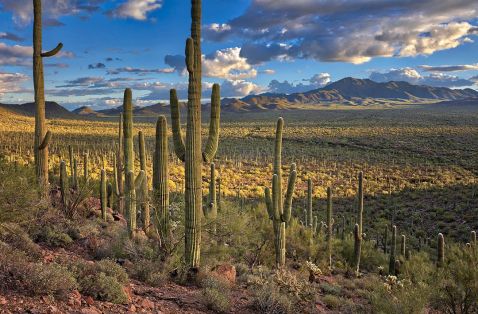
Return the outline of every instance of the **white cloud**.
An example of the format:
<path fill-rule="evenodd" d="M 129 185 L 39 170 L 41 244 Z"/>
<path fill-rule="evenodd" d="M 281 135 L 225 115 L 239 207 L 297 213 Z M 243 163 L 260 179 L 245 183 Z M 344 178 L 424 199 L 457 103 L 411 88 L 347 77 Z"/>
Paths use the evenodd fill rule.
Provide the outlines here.
<path fill-rule="evenodd" d="M 128 0 L 123 3 L 111 12 L 111 16 L 122 18 L 130 18 L 138 20 L 146 20 L 149 13 L 162 7 L 162 0 Z"/>
<path fill-rule="evenodd" d="M 372 72 L 370 75 L 370 79 L 377 82 L 404 81 L 412 84 L 421 85 L 427 85 L 437 87 L 467 87 L 472 86 L 476 83 L 471 79 L 466 79 L 442 73 L 433 73 L 429 75 L 423 76 L 419 72 L 412 68 L 402 68 L 400 69 L 392 69 L 386 72 L 381 73 L 379 72 Z"/>
<path fill-rule="evenodd" d="M 443 65 L 435 66 L 423 65 L 419 66 L 419 68 L 425 71 L 430 72 L 456 72 L 463 71 L 478 70 L 478 62 L 477 64 L 459 65 Z"/>
<path fill-rule="evenodd" d="M 280 82 L 276 80 L 272 80 L 269 84 L 268 89 L 269 92 L 276 93 L 284 94 L 301 93 L 309 91 L 320 88 L 326 85 L 331 82 L 331 77 L 329 73 L 320 73 L 315 75 L 308 79 L 303 79 L 302 82 L 308 82 L 308 84 L 300 83 L 295 84 L 291 82 L 286 81 Z"/>
<path fill-rule="evenodd" d="M 12 73 L 0 72 L 0 95 L 3 95 L 7 93 L 15 93 L 23 91 L 23 88 L 20 86 L 29 79 L 29 76 L 19 73 Z"/>
<path fill-rule="evenodd" d="M 249 78 L 253 78 L 257 76 L 257 70 L 252 67 L 247 61 L 247 59 L 240 56 L 241 47 L 234 47 L 216 51 L 214 54 L 203 57 L 203 72 L 205 76 L 210 77 L 223 78 L 233 80 L 240 80 Z"/>
<path fill-rule="evenodd" d="M 251 82 L 243 80 L 225 80 L 221 85 L 221 93 L 222 97 L 241 97 L 246 96 L 252 94 L 258 94 L 263 92 L 266 90 L 263 87 Z"/>

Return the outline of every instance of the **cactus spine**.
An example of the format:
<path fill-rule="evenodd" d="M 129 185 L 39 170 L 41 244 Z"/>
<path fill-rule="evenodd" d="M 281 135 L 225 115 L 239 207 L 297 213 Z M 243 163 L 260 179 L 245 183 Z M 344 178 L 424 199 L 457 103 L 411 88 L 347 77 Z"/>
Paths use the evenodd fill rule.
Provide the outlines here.
<path fill-rule="evenodd" d="M 359 276 L 360 272 L 360 267 L 361 247 L 361 240 L 359 226 L 358 224 L 355 224 L 354 229 L 354 264 L 356 275 L 357 276 Z"/>
<path fill-rule="evenodd" d="M 102 220 L 106 221 L 106 217 L 107 199 L 107 190 L 106 177 L 106 173 L 105 169 L 101 169 L 100 191 L 100 195 L 101 211 L 101 216 Z"/>
<path fill-rule="evenodd" d="M 437 267 L 443 267 L 444 265 L 444 249 L 445 251 L 444 242 L 444 237 L 442 233 L 440 233 L 438 234 L 437 253 Z"/>
<path fill-rule="evenodd" d="M 150 225 L 150 208 L 149 204 L 148 185 L 148 180 L 146 176 L 142 182 L 140 197 L 141 201 L 141 211 L 143 218 L 143 227 L 144 231 L 148 234 Z M 147 173 L 146 166 L 146 155 L 145 144 L 144 133 L 140 130 L 138 135 L 139 143 L 140 168 L 140 169 L 146 173 Z"/>
<path fill-rule="evenodd" d="M 68 178 L 66 170 L 66 165 L 65 161 L 62 160 L 60 163 L 60 189 L 62 202 L 65 207 L 67 206 L 67 202 L 68 184 Z"/>
<path fill-rule="evenodd" d="M 306 226 L 312 228 L 313 224 L 313 220 L 312 207 L 313 206 L 312 201 L 312 192 L 313 188 L 312 184 L 312 180 L 309 178 L 307 181 L 307 205 L 306 222 Z"/>
<path fill-rule="evenodd" d="M 185 256 L 186 264 L 192 269 L 197 269 L 200 265 L 201 220 L 202 212 L 202 201 L 201 176 L 202 160 L 209 164 L 216 154 L 219 137 L 220 103 L 219 85 L 214 83 L 211 101 L 211 112 L 209 130 L 209 137 L 203 154 L 201 151 L 202 147 L 201 138 L 201 84 L 202 68 L 201 63 L 202 59 L 201 46 L 201 0 L 192 0 L 191 19 L 191 37 L 186 40 L 186 66 L 189 74 L 186 142 L 184 146 L 180 129 L 179 116 L 179 106 L 175 92 L 171 90 L 171 113 L 175 150 L 179 159 L 185 161 Z"/>
<path fill-rule="evenodd" d="M 333 217 L 332 206 L 332 191 L 330 187 L 328 187 L 327 190 L 327 248 L 329 267 L 330 269 L 332 266 L 332 247 L 333 227 L 333 220 L 332 215 Z"/>
<path fill-rule="evenodd" d="M 169 153 L 167 127 L 167 121 L 165 116 L 160 116 L 157 121 L 156 127 L 155 148 L 153 167 L 153 183 L 155 206 L 156 212 L 155 216 L 156 227 L 159 232 L 163 244 L 168 245 L 169 243 L 169 231 L 170 227 L 169 220 L 169 189 L 168 185 L 169 181 L 169 172 L 168 157 Z"/>
<path fill-rule="evenodd" d="M 126 89 L 124 93 L 123 114 L 123 142 L 124 154 L 125 188 L 126 197 L 125 202 L 128 229 L 130 237 L 134 237 L 137 226 L 136 221 L 136 196 L 134 174 L 134 161 L 133 138 L 132 93 L 130 89 Z"/>
<path fill-rule="evenodd" d="M 395 275 L 395 271 L 396 251 L 396 240 L 397 230 L 396 226 L 393 226 L 392 229 L 392 236 L 390 248 L 389 268 L 389 275 Z"/>
<path fill-rule="evenodd" d="M 273 170 L 274 172 L 272 180 L 272 197 L 271 194 L 271 190 L 267 187 L 265 190 L 265 198 L 267 211 L 270 218 L 273 222 L 274 235 L 275 241 L 276 263 L 277 267 L 283 267 L 285 264 L 285 234 L 286 224 L 290 222 L 291 214 L 292 200 L 294 192 L 297 173 L 295 164 L 291 165 L 290 172 L 285 200 L 283 202 L 282 189 L 282 164 L 281 159 L 282 145 L 283 119 L 280 117 L 277 123 L 275 143 L 274 163 Z"/>
<path fill-rule="evenodd" d="M 43 197 L 48 197 L 49 191 L 49 187 L 48 172 L 49 168 L 48 163 L 49 153 L 48 146 L 51 139 L 51 132 L 47 130 L 46 121 L 45 106 L 44 77 L 43 58 L 47 57 L 51 57 L 57 54 L 63 46 L 60 42 L 53 50 L 46 52 L 42 52 L 42 4 L 41 0 L 33 0 L 34 21 L 33 32 L 33 79 L 35 103 L 35 125 L 34 148 L 34 154 L 36 174 L 37 180 L 41 188 Z"/>

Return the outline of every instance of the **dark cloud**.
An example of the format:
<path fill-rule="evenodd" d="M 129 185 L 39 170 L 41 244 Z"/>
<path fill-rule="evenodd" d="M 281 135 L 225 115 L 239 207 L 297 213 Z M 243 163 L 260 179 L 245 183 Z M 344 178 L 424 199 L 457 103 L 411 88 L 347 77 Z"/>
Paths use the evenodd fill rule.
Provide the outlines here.
<path fill-rule="evenodd" d="M 140 75 L 144 75 L 153 73 L 160 74 L 167 74 L 172 73 L 174 72 L 174 68 L 154 69 L 135 68 L 131 67 L 122 67 L 124 68 L 119 68 L 108 70 L 107 73 L 111 75 L 115 75 L 123 73 L 130 73 Z"/>
<path fill-rule="evenodd" d="M 92 64 L 88 65 L 88 69 L 102 69 L 106 68 L 106 65 L 102 63 L 95 63 L 97 64 Z"/>
<path fill-rule="evenodd" d="M 331 79 L 330 74 L 326 73 L 320 73 L 315 75 L 309 79 L 302 80 L 309 83 L 307 84 L 302 83 L 294 84 L 287 81 L 280 82 L 276 80 L 271 81 L 268 86 L 268 91 L 274 93 L 286 94 L 299 93 L 305 92 L 320 88 L 328 84 Z"/>
<path fill-rule="evenodd" d="M 477 33 L 477 27 L 472 24 L 478 9 L 478 2 L 474 0 L 425 0 L 421 1 L 409 0 L 392 0 L 388 1 L 368 0 L 346 0 L 342 1 L 330 0 L 319 1 L 315 0 L 290 1 L 286 0 L 253 0 L 244 14 L 223 24 L 212 24 L 205 27 L 204 35 L 207 40 L 222 41 L 235 38 L 243 41 L 241 56 L 246 57 L 250 63 L 255 64 L 279 58 L 303 58 L 324 61 L 340 61 L 356 63 L 366 62 L 375 57 L 383 57 L 428 55 L 441 50 L 453 48 L 471 40 L 467 37 Z"/>
<path fill-rule="evenodd" d="M 186 69 L 185 60 L 185 56 L 181 55 L 166 55 L 164 59 L 165 64 L 166 64 L 172 68 L 177 72 L 180 74 L 184 73 L 185 69 Z"/>
<path fill-rule="evenodd" d="M 478 64 L 472 64 L 470 65 L 453 65 L 435 66 L 431 66 L 425 65 L 419 66 L 419 68 L 425 71 L 430 72 L 456 72 L 461 71 L 478 70 Z"/>
<path fill-rule="evenodd" d="M 7 32 L 0 32 L 0 39 L 10 40 L 11 41 L 20 42 L 24 40 L 25 39 L 15 34 Z"/>

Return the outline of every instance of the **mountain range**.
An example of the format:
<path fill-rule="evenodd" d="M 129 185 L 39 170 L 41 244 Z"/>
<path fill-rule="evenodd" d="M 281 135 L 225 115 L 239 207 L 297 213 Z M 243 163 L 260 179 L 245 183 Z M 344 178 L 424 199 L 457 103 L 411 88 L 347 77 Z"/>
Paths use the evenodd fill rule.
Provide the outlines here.
<path fill-rule="evenodd" d="M 241 112 L 254 111 L 277 110 L 312 109 L 321 106 L 333 105 L 362 106 L 396 104 L 408 104 L 437 103 L 445 101 L 456 101 L 467 100 L 466 103 L 478 104 L 478 91 L 469 88 L 465 89 L 452 89 L 444 87 L 434 87 L 423 85 L 415 85 L 401 81 L 395 81 L 380 83 L 367 79 L 357 79 L 348 77 L 340 80 L 321 88 L 302 93 L 285 94 L 271 93 L 266 93 L 258 95 L 250 95 L 240 99 L 234 98 L 224 98 L 221 102 L 221 109 L 226 112 Z M 122 111 L 122 107 L 96 111 L 89 107 L 84 106 L 76 109 L 71 112 L 55 102 L 47 102 L 46 106 L 47 118 L 88 116 L 95 117 L 117 115 Z M 143 107 L 134 107 L 134 115 L 146 115 L 169 114 L 169 104 L 159 103 L 154 105 Z M 0 106 L 22 114 L 34 115 L 34 103 L 28 103 L 21 105 L 10 105 L 0 104 Z M 183 108 L 186 104 L 180 103 Z M 208 103 L 204 108 L 210 107 Z"/>

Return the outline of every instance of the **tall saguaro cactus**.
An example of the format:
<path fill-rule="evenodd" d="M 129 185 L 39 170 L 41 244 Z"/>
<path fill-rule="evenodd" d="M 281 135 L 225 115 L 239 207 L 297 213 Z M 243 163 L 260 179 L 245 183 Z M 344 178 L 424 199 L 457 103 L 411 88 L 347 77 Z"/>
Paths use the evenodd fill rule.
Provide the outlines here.
<path fill-rule="evenodd" d="M 124 159 L 125 185 L 125 191 L 126 197 L 125 202 L 128 230 L 131 237 L 133 237 L 137 228 L 136 221 L 136 195 L 134 177 L 134 161 L 133 138 L 133 124 L 132 101 L 132 93 L 130 89 L 126 89 L 124 93 L 123 114 L 123 137 Z"/>
<path fill-rule="evenodd" d="M 332 266 L 332 246 L 333 228 L 332 197 L 332 191 L 330 187 L 328 187 L 327 190 L 327 238 L 326 236 L 327 244 L 327 252 L 328 256 L 329 268 L 333 267 Z"/>
<path fill-rule="evenodd" d="M 312 228 L 313 224 L 313 220 L 312 207 L 313 207 L 312 200 L 312 193 L 313 189 L 312 180 L 309 178 L 307 181 L 307 204 L 306 223 L 306 227 L 308 227 Z"/>
<path fill-rule="evenodd" d="M 202 71 L 201 60 L 202 56 L 201 49 L 201 0 L 192 0 L 191 19 L 191 37 L 186 40 L 186 64 L 189 75 L 187 117 L 186 141 L 184 145 L 181 133 L 179 115 L 179 105 L 175 91 L 171 91 L 171 113 L 175 150 L 179 159 L 185 161 L 185 261 L 192 270 L 200 266 L 201 221 L 202 213 L 202 202 L 201 175 L 202 161 L 209 163 L 213 160 L 217 150 L 219 137 L 220 107 L 220 92 L 218 84 L 214 84 L 212 92 L 209 135 L 204 152 L 202 152 L 201 129 L 201 79 Z"/>
<path fill-rule="evenodd" d="M 123 169 L 123 158 L 124 154 L 123 149 L 124 140 L 123 131 L 123 115 L 124 114 L 120 113 L 118 128 L 118 148 L 116 156 L 116 161 L 115 165 L 117 174 L 115 177 L 115 185 L 117 200 L 118 211 L 124 215 L 125 214 L 124 209 L 125 204 L 124 193 Z"/>
<path fill-rule="evenodd" d="M 392 235 L 390 247 L 389 266 L 389 275 L 395 275 L 395 271 L 396 251 L 396 241 L 397 231 L 397 227 L 394 225 L 392 228 Z"/>
<path fill-rule="evenodd" d="M 141 212 L 143 219 L 143 228 L 146 233 L 150 232 L 149 231 L 150 223 L 150 213 L 148 183 L 147 175 L 143 181 L 141 186 L 140 201 Z M 139 143 L 140 167 L 141 170 L 147 173 L 146 166 L 146 154 L 144 134 L 142 131 L 139 131 L 138 137 Z"/>
<path fill-rule="evenodd" d="M 363 172 L 360 172 L 358 178 L 359 183 L 358 190 L 358 203 L 357 220 L 359 227 L 360 238 L 362 238 L 363 230 L 363 210 L 364 204 L 363 197 L 364 199 L 363 188 Z"/>
<path fill-rule="evenodd" d="M 292 163 L 290 171 L 287 190 L 284 202 L 283 200 L 282 191 L 282 160 L 281 162 L 282 145 L 283 119 L 280 117 L 277 123 L 275 143 L 274 163 L 273 170 L 274 172 L 272 180 L 272 197 L 271 194 L 271 190 L 267 187 L 265 190 L 265 196 L 266 206 L 269 217 L 273 222 L 274 238 L 276 263 L 277 267 L 283 267 L 285 264 L 285 236 L 286 224 L 290 222 L 291 214 L 292 200 L 295 188 L 295 183 L 297 174 L 296 169 L 296 165 Z"/>
<path fill-rule="evenodd" d="M 48 195 L 48 188 L 49 184 L 48 177 L 48 158 L 49 154 L 48 147 L 51 137 L 51 132 L 47 130 L 46 122 L 45 103 L 44 80 L 43 58 L 55 56 L 60 51 L 63 46 L 60 42 L 53 50 L 46 52 L 42 52 L 42 4 L 41 0 L 33 0 L 34 17 L 33 38 L 33 71 L 35 102 L 35 125 L 34 152 L 36 173 L 37 179 L 42 189 L 44 197 Z"/>
<path fill-rule="evenodd" d="M 169 232 L 170 228 L 169 219 L 169 186 L 168 188 L 169 176 L 168 153 L 169 147 L 167 129 L 167 121 L 165 116 L 160 116 L 157 121 L 156 128 L 156 132 L 155 149 L 153 165 L 153 184 L 155 208 L 156 211 L 155 218 L 156 227 L 159 232 L 163 245 L 169 245 Z"/>
<path fill-rule="evenodd" d="M 360 276 L 360 266 L 361 248 L 361 239 L 359 231 L 359 225 L 355 223 L 354 230 L 354 264 L 356 276 Z"/>
<path fill-rule="evenodd" d="M 100 194 L 101 212 L 101 216 L 102 220 L 106 221 L 107 219 L 106 211 L 107 207 L 107 190 L 106 173 L 105 169 L 101 169 L 100 189 Z"/>

